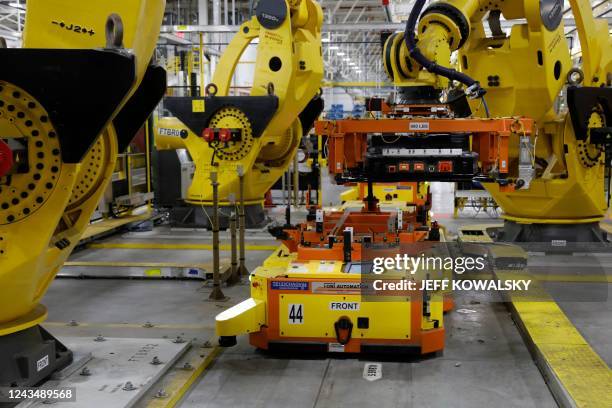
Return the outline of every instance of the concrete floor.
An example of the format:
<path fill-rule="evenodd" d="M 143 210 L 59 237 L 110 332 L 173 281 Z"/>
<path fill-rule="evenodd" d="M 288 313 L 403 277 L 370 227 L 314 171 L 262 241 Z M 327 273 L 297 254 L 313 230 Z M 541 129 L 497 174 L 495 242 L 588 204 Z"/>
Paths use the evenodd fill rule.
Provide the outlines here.
<path fill-rule="evenodd" d="M 494 399 L 503 407 L 551 407 L 555 404 L 507 311 L 501 303 L 483 301 L 482 296 L 472 296 L 468 292 L 457 299 L 457 309 L 470 309 L 472 313 L 452 312 L 446 316 L 447 345 L 443 355 L 424 359 L 392 359 L 373 356 L 363 358 L 321 355 L 301 356 L 273 355 L 255 351 L 243 337 L 237 347 L 226 350 L 193 387 L 182 403 L 183 407 L 349 407 L 450 406 L 485 407 Z M 111 337 L 174 337 L 178 335 L 205 341 L 214 337 L 214 315 L 247 296 L 248 287 L 244 285 L 225 289 L 231 300 L 225 303 L 211 303 L 206 300 L 208 290 L 197 282 L 170 281 L 98 280 L 59 279 L 55 281 L 44 300 L 50 311 L 48 328 L 57 336 L 94 336 L 100 334 Z M 383 380 L 369 382 L 361 378 L 365 361 L 382 362 Z M 64 324 L 74 318 L 81 326 L 71 327 Z M 147 330 L 141 325 L 148 321 L 156 326 Z"/>
<path fill-rule="evenodd" d="M 472 313 L 452 312 L 446 316 L 447 345 L 443 355 L 426 358 L 383 358 L 379 356 L 356 357 L 320 355 L 305 356 L 269 354 L 254 350 L 243 336 L 237 347 L 226 350 L 196 383 L 180 405 L 186 407 L 343 407 L 456 406 L 475 407 L 488 406 L 493 399 L 502 407 L 553 407 L 555 403 L 528 352 L 504 305 L 477 294 L 464 293 L 457 300 L 456 310 L 469 309 Z M 195 281 L 125 280 L 102 279 L 98 280 L 58 279 L 52 285 L 44 301 L 50 310 L 47 328 L 58 336 L 95 336 L 99 334 L 111 337 L 174 337 L 178 335 L 203 341 L 214 340 L 214 315 L 249 296 L 247 285 L 224 289 L 230 300 L 222 303 L 210 303 L 207 298 L 210 289 Z M 72 259 L 85 260 L 108 259 L 110 255 L 127 260 L 163 261 L 171 257 L 175 262 L 209 261 L 210 251 L 122 250 L 97 249 L 77 252 Z M 383 378 L 375 383 L 362 379 L 364 364 L 369 361 L 381 362 Z M 260 265 L 270 252 L 255 251 L 248 254 L 249 267 Z M 155 234 L 156 241 L 163 236 L 170 241 L 177 232 L 162 230 Z M 142 240 L 142 236 L 129 234 L 111 240 Z M 81 324 L 75 328 L 65 324 L 74 319 Z M 141 326 L 146 322 L 152 322 L 155 327 L 147 329 Z M 204 232 L 191 232 L 192 240 Z"/>
<path fill-rule="evenodd" d="M 446 348 L 441 355 L 426 358 L 366 356 L 273 354 L 253 350 L 245 337 L 240 338 L 238 346 L 224 351 L 199 379 L 180 403 L 182 407 L 412 407 L 489 407 L 552 407 L 557 406 L 507 310 L 497 296 L 465 292 L 457 295 L 455 310 L 445 316 Z M 48 329 L 57 336 L 94 336 L 101 334 L 111 337 L 174 337 L 178 335 L 203 341 L 214 340 L 214 315 L 248 297 L 249 288 L 245 284 L 223 289 L 230 300 L 218 303 L 207 300 L 210 289 L 198 281 L 169 280 L 57 279 L 52 285 L 43 302 L 49 309 Z M 588 284 L 547 283 L 546 287 L 578 329 L 607 363 L 611 365 L 612 309 L 608 283 L 606 296 L 598 302 L 573 301 L 568 295 L 580 291 L 588 295 L 592 289 Z M 90 261 L 102 260 L 166 262 L 211 262 L 211 252 L 203 250 L 150 250 L 88 249 L 74 254 L 71 260 Z M 129 233 L 108 238 L 106 242 L 128 242 L 210 243 L 210 232 L 177 230 L 159 228 L 150 233 Z M 469 223 L 494 223 L 498 220 L 480 216 L 440 219 L 451 235 L 456 234 L 457 226 Z M 382 379 L 373 383 L 362 377 L 365 362 L 382 363 Z M 249 231 L 246 243 L 257 245 L 274 245 L 265 231 Z M 271 251 L 248 251 L 247 264 L 251 270 L 261 264 Z M 81 325 L 74 327 L 65 324 L 74 319 Z M 143 328 L 145 322 L 153 322 L 154 328 Z M 222 251 L 222 258 L 229 258 L 229 252 Z"/>
<path fill-rule="evenodd" d="M 447 344 L 443 355 L 423 359 L 415 358 L 402 359 L 377 356 L 354 357 L 321 355 L 307 356 L 273 355 L 256 351 L 243 339 L 237 347 L 226 351 L 205 374 L 183 401 L 181 407 L 374 407 L 488 407 L 493 400 L 498 407 L 552 407 L 556 405 L 503 304 L 481 301 L 475 305 L 470 292 L 457 299 L 457 309 L 468 308 L 474 313 L 451 312 L 445 319 L 447 330 Z M 372 361 L 382 363 L 382 379 L 373 383 L 362 378 L 364 363 Z"/>

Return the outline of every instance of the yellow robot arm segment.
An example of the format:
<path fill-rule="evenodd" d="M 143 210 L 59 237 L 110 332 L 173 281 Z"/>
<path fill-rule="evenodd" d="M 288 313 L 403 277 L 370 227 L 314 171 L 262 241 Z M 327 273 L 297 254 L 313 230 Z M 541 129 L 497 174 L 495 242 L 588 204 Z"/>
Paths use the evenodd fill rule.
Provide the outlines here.
<path fill-rule="evenodd" d="M 384 47 L 385 59 L 385 67 L 389 75 L 398 86 L 405 86 L 432 85 L 439 89 L 449 87 L 449 74 L 455 74 L 457 80 L 465 83 L 468 78 L 451 69 L 451 52 L 455 51 L 462 47 L 468 39 L 471 28 L 470 19 L 482 18 L 483 13 L 478 1 L 474 0 L 433 2 L 422 14 L 417 28 L 416 19 L 424 4 L 424 0 L 415 5 L 416 10 L 407 23 L 407 32 L 395 34 L 387 40 Z M 410 41 L 411 34 L 416 28 L 417 34 L 412 36 L 414 40 L 412 46 L 406 40 Z"/>
<path fill-rule="evenodd" d="M 323 15 L 320 5 L 314 0 L 293 1 L 279 0 L 261 0 L 258 5 L 255 16 L 241 26 L 220 60 L 205 98 L 167 98 L 166 107 L 191 130 L 183 138 L 196 169 L 186 202 L 193 205 L 211 206 L 212 202 L 211 170 L 219 174 L 219 194 L 222 205 L 228 205 L 228 195 L 239 191 L 237 168 L 243 168 L 245 173 L 245 201 L 247 205 L 261 205 L 264 195 L 286 170 L 296 152 L 304 132 L 309 130 L 313 121 L 322 109 L 322 101 L 313 102 L 319 91 L 323 74 L 323 63 L 321 49 L 321 31 Z M 255 39 L 258 39 L 255 69 L 250 96 L 229 96 L 231 80 L 244 49 Z M 173 126 L 172 121 L 161 120 L 160 127 Z M 219 135 L 221 130 L 229 130 L 231 134 Z"/>
<path fill-rule="evenodd" d="M 603 19 L 595 19 L 593 15 L 591 3 L 589 1 L 573 0 L 569 1 L 576 23 L 576 27 L 579 37 L 582 56 L 582 70 L 584 74 L 584 84 L 590 86 L 598 86 L 601 84 L 606 84 L 607 76 L 611 70 L 610 64 L 612 59 L 612 37 L 609 36 L 609 30 L 607 22 Z M 606 86 L 612 86 L 609 82 Z"/>
<path fill-rule="evenodd" d="M 136 58 L 137 85 L 142 80 L 153 55 L 165 9 L 165 0 L 117 0 L 80 2 L 73 0 L 33 0 L 28 2 L 26 12 L 26 24 L 24 28 L 23 48 L 80 49 L 103 48 L 107 43 L 107 29 L 116 33 L 121 32 L 123 41 L 115 46 L 125 46 Z M 123 23 L 112 23 L 106 18 L 114 14 L 119 16 Z"/>
<path fill-rule="evenodd" d="M 218 89 L 217 94 L 225 96 L 229 95 L 231 82 L 235 72 L 236 67 L 240 59 L 246 48 L 254 39 L 259 37 L 260 31 L 260 27 L 255 17 L 241 25 L 237 33 L 233 38 L 221 57 L 214 73 L 213 82 Z"/>
<path fill-rule="evenodd" d="M 12 333 L 37 324 L 45 316 L 44 307 L 37 305 L 55 275 L 79 240 L 112 174 L 118 151 L 124 149 L 162 96 L 165 85 L 165 71 L 150 65 L 165 6 L 164 0 L 91 1 L 86 4 L 73 0 L 30 0 L 28 4 L 23 49 L 2 49 L 0 53 L 12 64 L 0 68 L 0 141 L 7 145 L 15 163 L 5 174 L 0 174 L 0 287 L 4 288 L 0 301 L 0 336 Z"/>
<path fill-rule="evenodd" d="M 604 189 L 604 161 L 603 146 L 592 143 L 582 130 L 572 126 L 568 113 L 555 108 L 560 92 L 566 85 L 573 66 L 565 36 L 562 18 L 562 1 L 549 0 L 544 8 L 540 3 L 525 1 L 494 3 L 485 9 L 498 8 L 506 18 L 526 18 L 526 24 L 513 24 L 509 36 L 486 37 L 481 23 L 471 34 L 466 44 L 459 52 L 462 69 L 481 83 L 486 88 L 488 105 L 493 116 L 525 116 L 535 119 L 538 125 L 538 137 L 531 140 L 534 150 L 534 178 L 527 189 L 505 189 L 494 183 L 487 183 L 486 187 L 503 209 L 507 220 L 523 224 L 583 224 L 594 223 L 604 215 L 606 208 Z M 588 1 L 571 2 L 583 54 L 581 70 L 584 74 L 583 86 L 578 92 L 604 92 L 603 90 L 595 91 L 605 81 L 610 39 L 606 21 L 593 19 L 591 7 Z M 573 103 L 568 100 L 567 106 L 572 114 L 579 110 L 598 110 L 597 104 Z M 514 138 L 510 146 L 512 159 L 517 161 L 520 145 Z M 482 111 L 478 112 L 478 100 L 470 103 L 474 114 L 481 117 Z M 593 119 L 589 126 L 601 128 L 600 120 Z M 575 89 L 566 89 L 566 94 L 573 94 Z"/>
<path fill-rule="evenodd" d="M 574 67 L 565 36 L 562 0 L 498 0 L 486 1 L 464 0 L 442 0 L 430 4 L 420 16 L 416 13 L 411 14 L 408 26 L 415 28 L 406 32 L 407 41 L 416 34 L 418 41 L 404 44 L 397 37 L 387 43 L 408 48 L 408 53 L 389 48 L 388 54 L 396 55 L 394 62 L 386 53 L 384 57 L 387 70 L 395 75 L 408 62 L 407 55 L 414 63 L 416 46 L 427 61 L 416 59 L 423 68 L 450 78 L 463 75 L 478 84 L 487 97 L 469 100 L 473 116 L 488 117 L 526 116 L 536 121 L 537 130 L 526 143 L 519 144 L 519 137 L 511 138 L 509 151 L 514 170 L 508 176 L 510 180 L 522 180 L 518 163 L 520 155 L 532 157 L 529 176 L 531 182 L 518 183 L 516 187 L 505 187 L 495 183 L 486 183 L 486 187 L 503 209 L 506 220 L 522 224 L 593 224 L 604 215 L 606 208 L 604 189 L 605 143 L 591 136 L 603 133 L 612 121 L 610 105 L 611 59 L 612 48 L 607 21 L 593 17 L 590 3 L 585 0 L 575 0 L 570 2 L 580 40 L 582 59 L 581 67 Z M 458 73 L 438 69 L 436 65 L 444 65 L 448 51 L 458 51 Z M 498 25 L 502 15 L 508 20 L 526 19 L 511 26 L 509 35 Z M 576 69 L 581 71 L 583 79 L 579 87 L 571 77 Z M 568 100 L 563 106 L 559 97 L 564 89 Z M 418 76 L 410 72 L 404 78 L 418 80 Z M 489 23 L 491 35 L 486 34 L 484 23 Z M 418 10 L 424 5 L 424 0 L 417 0 Z M 444 59 L 439 53 L 444 48 Z"/>

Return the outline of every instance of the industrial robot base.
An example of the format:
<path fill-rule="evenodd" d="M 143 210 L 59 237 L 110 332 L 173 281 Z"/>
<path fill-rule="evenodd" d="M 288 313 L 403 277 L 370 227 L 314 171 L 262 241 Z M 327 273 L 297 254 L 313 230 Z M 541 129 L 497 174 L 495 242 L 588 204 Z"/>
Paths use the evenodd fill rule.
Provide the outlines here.
<path fill-rule="evenodd" d="M 0 386 L 21 387 L 28 387 L 37 385 L 50 377 L 53 373 L 66 367 L 73 362 L 73 353 L 62 343 L 40 325 L 37 325 L 26 329 L 0 337 L 0 377 Z"/>
<path fill-rule="evenodd" d="M 526 224 L 505 220 L 503 228 L 499 231 L 498 240 L 504 242 L 556 242 L 560 243 L 564 242 L 575 243 L 602 243 L 607 242 L 607 233 L 601 229 L 598 222 L 579 224 Z"/>

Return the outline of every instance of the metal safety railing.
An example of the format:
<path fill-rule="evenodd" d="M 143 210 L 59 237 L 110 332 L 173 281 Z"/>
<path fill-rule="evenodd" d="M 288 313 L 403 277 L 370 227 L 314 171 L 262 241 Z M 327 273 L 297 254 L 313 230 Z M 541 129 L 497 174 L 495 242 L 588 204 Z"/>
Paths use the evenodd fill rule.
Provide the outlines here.
<path fill-rule="evenodd" d="M 21 41 L 21 35 L 25 22 L 25 4 L 22 4 L 19 0 L 15 0 L 15 2 L 4 4 L 0 4 L 0 36 L 8 40 L 17 41 Z"/>

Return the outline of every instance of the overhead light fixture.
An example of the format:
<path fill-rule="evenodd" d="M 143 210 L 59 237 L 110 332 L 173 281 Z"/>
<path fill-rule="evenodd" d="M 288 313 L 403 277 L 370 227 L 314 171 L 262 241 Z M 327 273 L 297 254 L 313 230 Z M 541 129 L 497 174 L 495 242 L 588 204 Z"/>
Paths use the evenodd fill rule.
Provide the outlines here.
<path fill-rule="evenodd" d="M 322 41 L 324 43 L 329 43 L 330 41 L 330 39 L 328 38 L 323 38 Z"/>
<path fill-rule="evenodd" d="M 348 56 L 347 58 L 343 58 L 343 60 L 349 62 L 347 61 L 351 61 L 351 60 Z"/>
<path fill-rule="evenodd" d="M 337 50 L 340 48 L 337 46 L 329 46 L 329 49 L 332 50 Z"/>
<path fill-rule="evenodd" d="M 346 54 L 343 52 L 337 52 L 337 55 L 339 56 L 343 56 Z"/>

